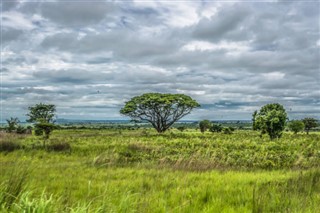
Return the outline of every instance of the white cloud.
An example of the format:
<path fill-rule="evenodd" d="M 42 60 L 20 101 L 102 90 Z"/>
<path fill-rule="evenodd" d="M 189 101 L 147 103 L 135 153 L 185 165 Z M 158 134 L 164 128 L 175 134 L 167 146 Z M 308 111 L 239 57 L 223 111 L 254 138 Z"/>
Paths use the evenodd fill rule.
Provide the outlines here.
<path fill-rule="evenodd" d="M 30 21 L 27 17 L 20 13 L 15 11 L 8 11 L 6 12 L 2 12 L 2 15 L 1 13 L 0 17 L 2 20 L 2 27 L 5 28 L 9 28 L 19 30 L 31 30 L 35 28 L 35 27 L 31 20 Z"/>

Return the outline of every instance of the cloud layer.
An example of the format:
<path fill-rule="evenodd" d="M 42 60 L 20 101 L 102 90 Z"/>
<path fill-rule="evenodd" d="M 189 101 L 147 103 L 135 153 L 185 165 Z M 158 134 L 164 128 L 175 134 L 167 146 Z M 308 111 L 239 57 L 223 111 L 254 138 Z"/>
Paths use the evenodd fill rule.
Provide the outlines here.
<path fill-rule="evenodd" d="M 253 111 L 270 102 L 278 102 L 285 105 L 291 119 L 309 116 L 320 118 L 320 71 L 319 2 L 268 2 L 202 2 L 120 1 L 109 2 L 100 0 L 92 2 L 78 1 L 33 2 L 23 1 L 1 2 L 1 55 L 2 95 L 1 100 L 2 110 L 1 121 L 13 115 L 24 120 L 28 106 L 41 102 L 57 104 L 59 118 L 80 119 L 125 119 L 118 113 L 121 106 L 132 97 L 147 92 L 182 93 L 190 95 L 203 106 L 195 111 L 186 119 L 250 119 Z"/>

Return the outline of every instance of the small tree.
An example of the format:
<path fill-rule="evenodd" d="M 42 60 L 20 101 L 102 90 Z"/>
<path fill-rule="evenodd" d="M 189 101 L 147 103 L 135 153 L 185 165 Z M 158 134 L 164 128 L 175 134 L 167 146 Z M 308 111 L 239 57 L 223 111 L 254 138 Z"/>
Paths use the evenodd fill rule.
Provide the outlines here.
<path fill-rule="evenodd" d="M 126 115 L 130 117 L 135 121 L 139 122 L 142 121 L 146 121 L 150 123 L 156 129 L 158 133 L 163 133 L 168 129 L 177 121 L 183 117 L 188 114 L 195 108 L 200 106 L 197 102 L 190 97 L 182 94 L 171 94 L 151 93 L 147 93 L 140 96 L 133 97 L 130 101 L 126 102 L 125 106 L 120 110 L 120 114 Z"/>
<path fill-rule="evenodd" d="M 313 118 L 305 118 L 301 121 L 304 123 L 304 128 L 307 134 L 309 134 L 309 131 L 313 128 L 317 127 L 318 125 L 317 120 Z"/>
<path fill-rule="evenodd" d="M 46 141 L 49 137 L 51 133 L 55 128 L 54 122 L 55 112 L 56 110 L 55 105 L 47 104 L 39 103 L 41 104 L 37 104 L 34 106 L 29 107 L 29 111 L 31 111 L 26 115 L 30 118 L 26 121 L 35 123 L 35 135 L 40 136 L 44 136 L 44 140 L 43 142 L 44 148 L 46 144 Z"/>
<path fill-rule="evenodd" d="M 220 132 L 224 129 L 223 128 L 220 124 L 212 124 L 211 128 L 210 129 L 211 132 Z"/>
<path fill-rule="evenodd" d="M 296 134 L 301 131 L 303 131 L 305 126 L 304 125 L 303 121 L 298 120 L 294 120 L 290 122 L 289 122 L 288 126 L 290 130 Z"/>
<path fill-rule="evenodd" d="M 278 138 L 280 138 L 282 135 L 283 130 L 285 129 L 285 125 L 287 120 L 287 114 L 284 108 L 281 104 L 275 103 L 271 103 L 273 104 L 268 104 L 262 107 L 255 117 L 255 124 L 257 128 L 257 129 L 261 131 L 261 134 L 268 134 L 271 140 Z"/>
<path fill-rule="evenodd" d="M 10 119 L 6 119 L 8 125 L 7 129 L 8 130 L 6 131 L 10 133 L 16 130 L 19 122 L 20 122 L 18 118 L 15 118 L 11 117 Z"/>
<path fill-rule="evenodd" d="M 207 129 L 211 129 L 209 128 L 213 125 L 212 124 L 209 120 L 203 120 L 199 122 L 199 127 L 201 132 L 204 133 Z"/>
<path fill-rule="evenodd" d="M 42 120 L 41 120 L 35 124 L 35 128 L 38 133 L 37 132 L 38 136 L 39 136 L 43 135 L 45 139 L 48 139 L 51 133 L 56 127 L 57 126 L 52 123 L 47 123 L 46 121 Z"/>

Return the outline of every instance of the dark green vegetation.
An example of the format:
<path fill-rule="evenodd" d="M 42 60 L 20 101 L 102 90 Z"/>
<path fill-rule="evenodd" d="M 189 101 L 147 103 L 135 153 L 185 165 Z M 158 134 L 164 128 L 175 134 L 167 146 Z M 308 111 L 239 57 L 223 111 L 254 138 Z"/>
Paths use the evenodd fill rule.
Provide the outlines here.
<path fill-rule="evenodd" d="M 162 133 L 169 129 L 172 125 L 183 117 L 190 113 L 193 109 L 200 106 L 197 102 L 190 97 L 186 95 L 182 94 L 171 94 L 151 93 L 147 93 L 140 96 L 133 97 L 130 101 L 126 102 L 125 106 L 120 110 L 121 114 L 128 116 L 135 121 L 144 121 L 148 122 L 156 129 L 158 133 Z"/>
<path fill-rule="evenodd" d="M 282 105 L 277 103 L 271 103 L 273 104 L 268 104 L 264 106 L 257 112 L 255 111 L 253 115 L 253 129 L 256 130 L 260 130 L 262 135 L 263 134 L 268 134 L 271 140 L 278 138 L 280 138 L 285 127 L 287 119 L 288 119 L 286 111 Z"/>
<path fill-rule="evenodd" d="M 211 129 L 209 128 L 213 125 L 212 124 L 209 120 L 203 120 L 199 122 L 199 127 L 201 132 L 204 133 L 207 129 Z"/>
<path fill-rule="evenodd" d="M 16 130 L 20 121 L 18 120 L 20 119 L 16 118 L 11 117 L 11 118 L 6 120 L 7 122 L 8 127 L 7 128 L 7 132 L 12 133 L 10 132 L 14 132 L 14 130 Z"/>
<path fill-rule="evenodd" d="M 205 132 L 203 135 L 199 130 L 186 129 L 182 132 L 175 129 L 158 135 L 153 129 L 142 128 L 137 130 L 55 130 L 48 140 L 46 150 L 41 146 L 42 141 L 39 137 L 10 134 L 2 134 L 0 140 L 2 152 L 0 154 L 1 183 L 0 204 L 1 212 L 153 212 L 316 212 L 320 207 L 320 133 L 301 134 L 283 133 L 281 138 L 270 141 L 268 137 L 260 137 L 259 132 L 237 130 L 230 134 Z"/>
<path fill-rule="evenodd" d="M 303 131 L 305 126 L 304 127 L 304 122 L 299 120 L 292 120 L 294 121 L 290 121 L 288 124 L 288 128 L 293 132 L 296 134 L 299 132 Z"/>
<path fill-rule="evenodd" d="M 26 115 L 30 118 L 26 121 L 34 123 L 35 131 L 35 135 L 40 136 L 44 136 L 43 144 L 45 147 L 45 142 L 49 137 L 51 133 L 56 127 L 54 124 L 54 121 L 56 109 L 55 105 L 39 103 L 33 106 L 29 107 L 29 113 Z"/>
<path fill-rule="evenodd" d="M 303 121 L 305 130 L 307 133 L 308 135 L 309 133 L 309 131 L 313 128 L 317 127 L 318 125 L 318 123 L 316 119 L 312 118 L 305 118 L 301 121 Z"/>

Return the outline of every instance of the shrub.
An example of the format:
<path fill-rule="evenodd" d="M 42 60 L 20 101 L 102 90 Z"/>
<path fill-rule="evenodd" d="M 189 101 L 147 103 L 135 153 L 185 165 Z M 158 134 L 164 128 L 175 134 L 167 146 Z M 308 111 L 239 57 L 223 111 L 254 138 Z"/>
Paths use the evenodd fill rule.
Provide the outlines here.
<path fill-rule="evenodd" d="M 36 136 L 40 136 L 43 135 L 43 130 L 39 128 L 35 128 L 35 134 Z"/>
<path fill-rule="evenodd" d="M 10 152 L 21 148 L 19 143 L 15 141 L 9 139 L 5 140 L 7 139 L 4 140 L 0 140 L 0 151 L 4 151 L 5 153 L 5 151 Z"/>
<path fill-rule="evenodd" d="M 27 129 L 24 127 L 20 125 L 19 125 L 16 130 L 16 133 L 19 134 L 26 134 L 27 133 Z"/>
<path fill-rule="evenodd" d="M 230 127 L 227 127 L 223 129 L 223 133 L 226 134 L 231 134 L 233 132 Z"/>
<path fill-rule="evenodd" d="M 291 121 L 288 125 L 289 129 L 295 133 L 296 134 L 301 131 L 303 131 L 305 126 L 303 122 L 303 121 L 298 120 L 295 120 Z"/>
<path fill-rule="evenodd" d="M 212 125 L 210 121 L 208 120 L 203 120 L 199 122 L 199 127 L 201 132 L 204 133 L 208 128 L 209 130 Z"/>
<path fill-rule="evenodd" d="M 223 128 L 221 125 L 217 124 L 212 124 L 211 128 L 210 129 L 211 132 L 220 132 L 224 129 Z"/>
<path fill-rule="evenodd" d="M 178 129 L 178 130 L 182 132 L 187 129 L 186 128 L 185 126 L 180 126 L 176 128 Z"/>

